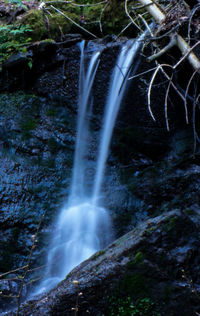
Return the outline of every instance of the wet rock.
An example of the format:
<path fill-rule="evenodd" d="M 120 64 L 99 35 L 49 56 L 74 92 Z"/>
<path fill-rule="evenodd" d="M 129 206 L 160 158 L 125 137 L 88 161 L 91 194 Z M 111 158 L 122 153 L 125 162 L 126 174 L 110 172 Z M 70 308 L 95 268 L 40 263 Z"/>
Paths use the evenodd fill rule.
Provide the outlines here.
<path fill-rule="evenodd" d="M 80 315 L 86 315 L 88 310 L 91 315 L 110 315 L 111 311 L 117 311 L 120 306 L 116 306 L 116 302 L 120 302 L 119 298 L 125 301 L 128 295 L 132 302 L 146 298 L 149 298 L 154 304 L 154 311 L 161 315 L 170 315 L 179 316 L 181 311 L 181 315 L 196 315 L 200 309 L 199 294 L 199 284 L 200 280 L 199 265 L 199 240 L 198 236 L 199 226 L 199 214 L 195 213 L 195 223 L 191 221 L 189 216 L 179 211 L 175 210 L 146 221 L 124 236 L 117 240 L 106 249 L 97 253 L 74 269 L 57 287 L 46 294 L 42 295 L 34 300 L 28 302 L 22 306 L 20 315 L 70 315 L 71 311 L 75 304 L 78 293 L 81 292 L 78 305 Z M 109 303 L 111 297 L 115 299 L 115 304 Z M 74 279 L 78 281 L 78 285 L 73 284 Z M 6 315 L 14 315 L 12 312 Z M 149 306 L 149 313 L 152 311 Z"/>
<path fill-rule="evenodd" d="M 152 107 L 156 115 L 156 123 L 149 115 L 146 98 L 146 93 L 151 74 L 130 83 L 126 98 L 119 115 L 112 146 L 112 153 L 107 161 L 111 169 L 106 174 L 102 191 L 113 219 L 116 238 L 131 230 L 141 222 L 146 222 L 112 245 L 109 249 L 98 254 L 75 270 L 61 285 L 37 302 L 29 302 L 23 308 L 21 315 L 70 315 L 77 296 L 77 289 L 71 282 L 77 278 L 80 282 L 80 289 L 84 294 L 81 300 L 80 315 L 85 315 L 87 309 L 94 316 L 106 314 L 105 306 L 110 304 L 106 297 L 112 297 L 119 285 L 120 295 L 130 297 L 133 302 L 151 297 L 161 308 L 162 315 L 178 315 L 175 310 L 184 310 L 183 315 L 192 315 L 198 311 L 199 306 L 194 294 L 199 294 L 199 258 L 199 242 L 197 236 L 200 206 L 199 197 L 199 154 L 193 155 L 193 139 L 190 128 L 180 132 L 182 118 L 178 107 L 179 101 L 176 100 L 177 110 L 172 106 L 169 112 L 171 132 L 166 131 L 164 113 L 161 99 L 165 96 L 166 86 L 152 92 Z M 58 43 L 50 41 L 36 43 L 29 48 L 29 56 L 32 61 L 32 68 L 28 67 L 26 56 L 3 69 L 0 85 L 1 91 L 11 91 L 23 88 L 27 93 L 2 94 L 0 101 L 0 180 L 0 201 L 1 205 L 0 224 L 1 238 L 0 251 L 0 271 L 4 272 L 20 266 L 25 263 L 33 243 L 33 237 L 43 215 L 45 215 L 31 261 L 31 268 L 41 266 L 45 260 L 50 238 L 54 231 L 53 223 L 60 208 L 68 195 L 73 159 L 78 92 L 80 49 L 75 43 L 79 42 L 79 36 L 68 36 Z M 111 73 L 120 48 L 124 40 L 111 42 L 109 37 L 103 40 L 91 41 L 86 46 L 86 63 L 92 51 L 101 50 L 100 61 L 94 84 L 94 114 L 92 122 L 94 137 L 99 137 L 99 131 Z M 91 160 L 88 165 L 89 182 L 93 181 L 96 146 L 91 144 Z M 27 281 L 39 278 L 43 273 L 42 269 L 29 275 Z M 142 61 L 138 73 L 150 69 L 142 56 Z M 152 286 L 141 288 L 139 285 L 152 282 Z M 191 280 L 195 283 L 195 293 L 192 292 Z M 138 260 L 145 264 L 142 269 L 138 264 Z M 186 279 L 180 275 L 183 268 Z M 174 209 L 178 210 L 173 213 L 167 214 Z M 138 297 L 137 291 L 144 293 Z M 156 218 L 147 221 L 150 216 Z M 16 71 L 23 64 L 24 68 Z M 118 295 L 114 299 L 118 302 Z M 129 289 L 129 280 L 132 285 Z M 159 81 L 164 81 L 162 76 Z"/>
<path fill-rule="evenodd" d="M 20 53 L 13 55 L 4 63 L 3 67 L 5 70 L 13 68 L 13 69 L 16 68 L 22 67 L 22 68 L 27 64 L 28 60 L 28 54 L 23 53 Z"/>

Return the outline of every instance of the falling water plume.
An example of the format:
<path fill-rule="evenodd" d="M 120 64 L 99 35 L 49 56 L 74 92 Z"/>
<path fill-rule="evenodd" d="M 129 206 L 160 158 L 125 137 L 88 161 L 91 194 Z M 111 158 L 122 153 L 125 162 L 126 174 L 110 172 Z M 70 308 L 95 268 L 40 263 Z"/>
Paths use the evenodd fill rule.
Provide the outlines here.
<path fill-rule="evenodd" d="M 44 279 L 37 290 L 37 294 L 50 289 L 63 279 L 73 268 L 99 250 L 107 245 L 111 240 L 111 233 L 112 231 L 110 218 L 108 212 L 100 203 L 101 188 L 112 135 L 117 116 L 125 91 L 127 84 L 127 80 L 134 63 L 133 62 L 136 55 L 142 44 L 141 39 L 134 42 L 132 41 L 127 42 L 122 48 L 117 60 L 110 82 L 103 120 L 100 141 L 98 148 L 96 167 L 96 173 L 93 182 L 93 187 L 90 193 L 86 190 L 88 181 L 85 172 L 88 160 L 84 157 L 89 150 L 89 144 L 90 126 L 88 116 L 89 111 L 91 111 L 92 95 L 92 88 L 100 60 L 101 53 L 98 51 L 91 54 L 87 71 L 85 65 L 85 43 L 81 42 L 80 49 L 81 53 L 80 64 L 79 87 L 78 114 L 77 131 L 71 189 L 68 201 L 61 211 L 59 215 L 47 260 L 47 268 Z"/>

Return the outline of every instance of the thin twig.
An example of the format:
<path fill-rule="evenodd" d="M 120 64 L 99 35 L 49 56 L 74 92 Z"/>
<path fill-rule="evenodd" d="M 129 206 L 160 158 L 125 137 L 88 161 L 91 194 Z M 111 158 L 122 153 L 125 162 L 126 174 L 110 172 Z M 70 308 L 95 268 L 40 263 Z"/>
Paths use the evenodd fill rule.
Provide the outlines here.
<path fill-rule="evenodd" d="M 77 26 L 77 27 L 81 29 L 92 36 L 92 37 L 97 38 L 97 36 L 92 33 L 81 26 L 65 14 L 60 10 L 56 8 L 52 5 L 49 6 L 54 9 L 56 11 L 62 15 L 72 23 Z"/>
<path fill-rule="evenodd" d="M 137 6 L 131 7 L 131 11 L 138 10 L 139 9 L 143 9 L 149 6 L 149 5 L 153 5 L 150 3 L 149 4 Z"/>
<path fill-rule="evenodd" d="M 45 212 L 41 217 L 35 234 L 33 238 L 33 242 L 32 245 L 28 258 L 27 262 L 26 269 L 22 278 L 21 284 L 19 292 L 18 297 L 17 309 L 16 316 L 19 316 L 21 302 L 21 298 L 24 285 L 25 279 L 29 271 L 29 268 L 33 252 L 35 248 L 37 240 L 37 237 L 42 223 L 45 216 Z"/>
<path fill-rule="evenodd" d="M 184 105 L 186 111 L 187 108 L 187 95 L 192 81 L 194 77 L 198 71 L 197 69 L 196 71 L 194 71 L 188 82 L 185 93 L 185 98 Z M 188 114 L 187 116 L 187 120 L 186 121 L 188 125 Z"/>
<path fill-rule="evenodd" d="M 174 83 L 172 81 L 171 84 L 174 89 L 183 101 L 185 100 L 185 98 L 182 94 L 178 89 Z M 169 81 L 170 79 L 170 78 L 163 68 L 162 65 L 160 68 L 162 72 Z M 169 67 L 174 68 L 170 65 L 167 66 L 171 66 Z M 157 63 L 158 65 L 160 64 L 158 63 Z"/>
<path fill-rule="evenodd" d="M 141 31 L 142 32 L 143 32 L 141 28 L 137 25 L 130 15 L 128 11 L 128 7 L 127 6 L 128 0 L 125 0 L 124 4 L 125 2 L 125 12 L 128 17 L 137 29 Z"/>
<path fill-rule="evenodd" d="M 164 114 L 165 112 L 165 118 L 167 130 L 169 131 L 169 126 L 168 111 L 168 99 L 169 91 L 170 89 L 173 76 L 173 72 L 170 79 L 170 80 L 168 84 L 167 90 L 165 96 L 165 101 L 164 105 L 165 109 Z"/>
<path fill-rule="evenodd" d="M 108 5 L 110 1 L 107 1 L 105 6 L 104 7 L 101 11 L 99 19 L 99 25 L 101 34 L 103 35 L 102 21 L 101 23 L 102 20 L 102 17 L 104 12 Z"/>
<path fill-rule="evenodd" d="M 197 139 L 196 134 L 197 136 L 196 129 L 196 123 L 195 125 L 196 117 L 196 104 L 197 106 L 196 97 L 193 103 L 193 108 L 192 119 L 193 135 L 194 141 L 193 150 L 193 154 L 195 154 L 196 150 L 197 143 Z"/>
<path fill-rule="evenodd" d="M 146 71 L 135 75 L 127 79 L 130 80 L 143 75 L 147 73 L 151 72 L 157 68 L 157 66 L 155 67 L 150 69 Z"/>
<path fill-rule="evenodd" d="M 82 7 L 90 7 L 94 6 L 92 7 L 97 6 L 103 4 L 107 2 L 107 0 L 99 2 L 100 3 L 90 4 L 77 4 L 72 1 L 56 0 L 51 0 L 53 1 L 49 1 L 45 2 L 45 4 L 58 3 L 62 3 L 69 4 L 73 6 Z"/>
<path fill-rule="evenodd" d="M 175 29 L 176 31 L 179 27 L 179 25 L 177 25 L 175 26 L 165 33 L 163 35 L 159 36 L 152 37 L 148 40 L 153 41 L 157 41 L 162 39 L 166 37 L 175 32 Z"/>
<path fill-rule="evenodd" d="M 148 92 L 147 97 L 148 95 L 148 109 L 153 120 L 156 121 L 156 120 L 153 114 L 151 107 L 151 93 L 153 84 L 158 72 L 159 72 L 159 71 L 163 66 L 171 68 L 173 67 L 167 64 L 160 64 L 162 65 L 158 65 L 155 70 L 152 76 L 150 83 L 149 82 Z"/>
<path fill-rule="evenodd" d="M 144 24 L 146 28 L 149 32 L 152 37 L 153 35 L 152 31 L 147 22 L 143 17 L 142 15 L 138 14 L 139 18 L 141 19 Z"/>
<path fill-rule="evenodd" d="M 126 25 L 125 29 L 124 27 L 122 31 L 120 31 L 120 32 L 117 36 L 118 39 L 121 35 L 122 33 L 123 35 L 123 33 L 126 29 L 132 25 L 132 22 L 131 22 L 127 25 Z"/>
<path fill-rule="evenodd" d="M 195 111 L 193 115 L 193 128 L 195 140 L 199 142 L 200 144 L 200 139 L 196 130 L 196 122 L 195 124 L 196 118 L 196 113 L 195 115 L 196 111 L 196 106 L 198 103 L 200 98 L 200 94 L 199 93 L 195 100 L 194 105 L 195 108 L 193 108 L 193 111 Z M 194 151 L 195 153 L 196 146 L 194 147 Z"/>
<path fill-rule="evenodd" d="M 17 272 L 17 271 L 26 269 L 28 265 L 25 265 L 23 266 L 13 270 L 11 270 L 7 272 L 0 275 L 0 279 L 1 278 L 12 273 Z"/>
<path fill-rule="evenodd" d="M 194 10 L 192 10 L 189 18 L 188 27 L 188 44 L 190 44 L 190 38 L 191 40 L 190 35 L 191 25 L 192 19 L 197 10 L 200 9 L 200 5 L 197 5 L 197 6 L 192 9 Z"/>

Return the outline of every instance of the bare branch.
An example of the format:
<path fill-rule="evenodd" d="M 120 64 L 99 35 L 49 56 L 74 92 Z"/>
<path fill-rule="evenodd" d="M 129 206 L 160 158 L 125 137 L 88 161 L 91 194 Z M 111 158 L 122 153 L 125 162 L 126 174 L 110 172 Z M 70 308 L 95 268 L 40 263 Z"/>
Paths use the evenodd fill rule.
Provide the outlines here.
<path fill-rule="evenodd" d="M 160 57 L 173 47 L 176 45 L 176 36 L 174 36 L 176 35 L 172 36 L 168 45 L 167 45 L 161 50 L 157 53 L 156 53 L 153 55 L 147 58 L 147 61 L 151 62 L 152 61 Z"/>
<path fill-rule="evenodd" d="M 143 5 L 145 5 L 147 10 L 158 23 L 162 23 L 165 19 L 165 16 L 161 10 L 154 4 L 152 0 L 137 0 Z"/>
<path fill-rule="evenodd" d="M 181 36 L 177 35 L 177 44 L 180 49 L 184 55 L 173 68 L 175 69 L 176 68 L 180 65 L 181 62 L 187 58 L 193 66 L 195 70 L 197 70 L 198 73 L 200 69 L 200 62 L 198 58 L 197 59 L 196 55 L 191 51 L 200 44 L 200 41 L 199 41 L 194 45 L 190 48 L 188 44 L 185 42 Z"/>
<path fill-rule="evenodd" d="M 26 269 L 28 266 L 29 265 L 25 265 L 23 266 L 13 270 L 11 270 L 7 272 L 0 275 L 0 279 L 1 278 L 12 273 L 22 270 Z"/>
<path fill-rule="evenodd" d="M 200 70 L 200 61 L 192 51 L 197 45 L 197 42 L 191 49 L 189 46 L 186 42 L 181 36 L 177 34 L 176 39 L 177 41 L 177 45 L 181 51 L 184 56 L 183 59 L 181 59 L 178 64 L 180 64 L 184 58 L 188 58 L 188 60 L 195 70 Z M 153 0 L 138 0 L 142 5 L 151 4 L 151 5 L 147 7 L 148 12 L 149 12 L 156 21 L 160 24 L 164 21 L 166 16 L 165 15 L 152 1 Z"/>

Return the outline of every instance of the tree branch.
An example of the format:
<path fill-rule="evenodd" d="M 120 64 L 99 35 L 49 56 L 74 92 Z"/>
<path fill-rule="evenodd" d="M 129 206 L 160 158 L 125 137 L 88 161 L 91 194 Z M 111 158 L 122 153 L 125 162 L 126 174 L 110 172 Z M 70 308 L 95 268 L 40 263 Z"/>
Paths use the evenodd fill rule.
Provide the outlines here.
<path fill-rule="evenodd" d="M 194 53 L 193 53 L 191 48 L 187 43 L 179 34 L 175 33 L 176 35 L 176 44 L 184 56 L 183 60 L 184 58 L 185 60 L 186 56 L 189 62 L 192 66 L 197 72 L 200 72 L 200 61 Z M 151 15 L 155 20 L 157 22 L 160 24 L 165 20 L 166 16 L 156 5 L 152 0 L 139 0 L 137 1 L 143 5 L 148 5 L 146 8 L 146 9 Z M 174 36 L 174 34 L 171 34 L 170 37 Z"/>

